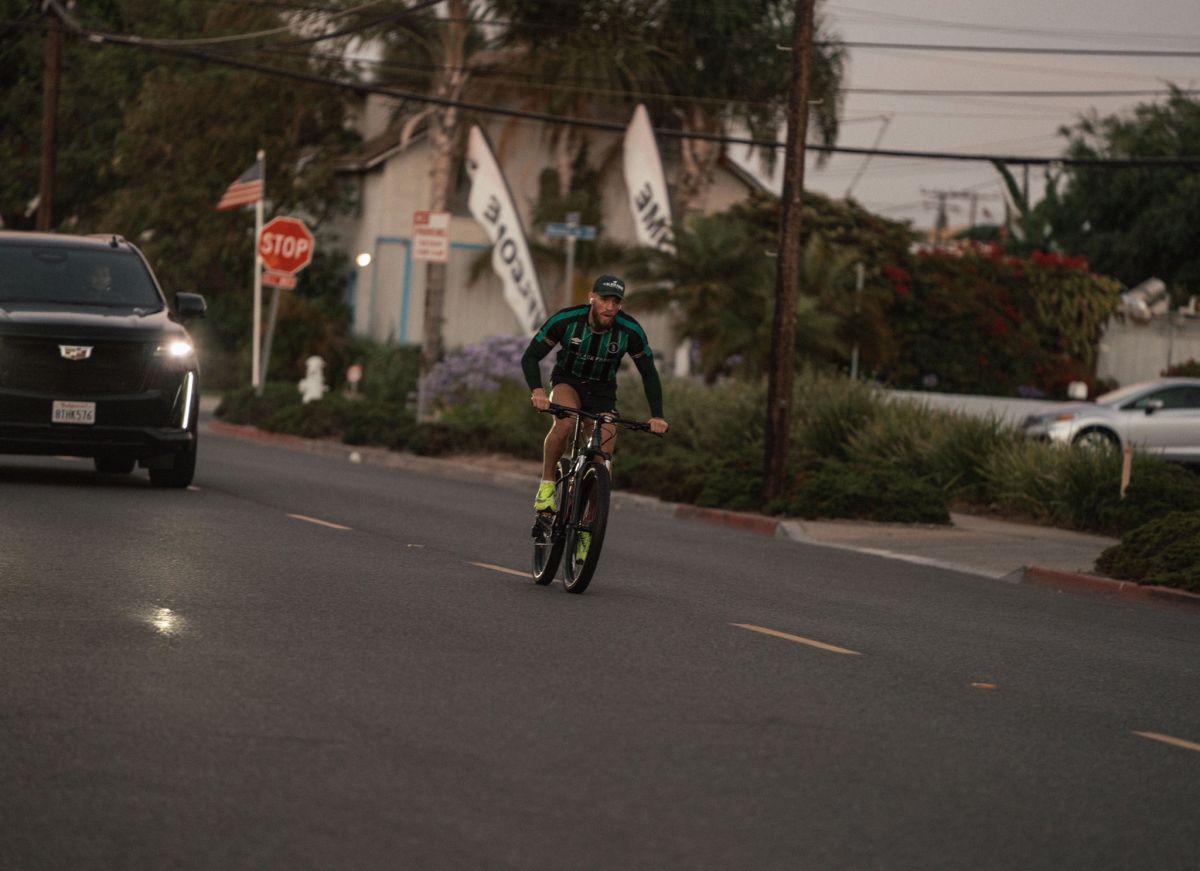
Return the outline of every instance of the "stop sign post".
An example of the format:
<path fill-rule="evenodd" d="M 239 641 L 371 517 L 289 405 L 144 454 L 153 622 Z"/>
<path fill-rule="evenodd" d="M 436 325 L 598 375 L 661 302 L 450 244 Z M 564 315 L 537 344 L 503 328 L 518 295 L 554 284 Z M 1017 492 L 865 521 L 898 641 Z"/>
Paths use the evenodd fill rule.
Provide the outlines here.
<path fill-rule="evenodd" d="M 314 237 L 302 221 L 294 217 L 281 216 L 273 219 L 262 228 L 257 243 L 259 256 L 267 269 L 263 282 L 274 286 L 268 325 L 262 356 L 260 384 L 266 384 L 274 329 L 277 319 L 280 287 L 295 288 L 295 274 L 311 263 L 315 245 Z"/>

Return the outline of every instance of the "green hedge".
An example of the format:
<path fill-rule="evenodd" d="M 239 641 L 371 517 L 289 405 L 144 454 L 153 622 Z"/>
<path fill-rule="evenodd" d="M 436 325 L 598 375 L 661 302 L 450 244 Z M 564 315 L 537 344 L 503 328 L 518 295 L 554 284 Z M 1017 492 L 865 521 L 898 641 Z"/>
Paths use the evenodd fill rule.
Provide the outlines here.
<path fill-rule="evenodd" d="M 1133 530 L 1124 536 L 1120 544 L 1106 550 L 1097 561 L 1097 569 L 1106 575 L 1114 578 L 1131 580 L 1144 584 L 1153 584 L 1178 587 L 1200 594 L 1200 511 L 1169 513 Z"/>
<path fill-rule="evenodd" d="M 1114 450 L 1082 450 L 1030 441 L 1016 428 L 995 419 L 979 419 L 935 411 L 914 402 L 897 400 L 866 384 L 807 372 L 797 376 L 788 482 L 782 497 L 767 506 L 760 497 L 765 437 L 765 385 L 730 380 L 711 387 L 669 378 L 663 385 L 671 431 L 663 440 L 629 432 L 620 436 L 614 473 L 619 488 L 705 506 L 813 517 L 839 517 L 901 522 L 948 523 L 950 506 L 1109 535 L 1121 535 L 1174 511 L 1200 511 L 1200 477 L 1183 467 L 1138 454 L 1126 498 L 1119 497 L 1121 456 Z M 531 410 L 525 385 L 514 380 L 444 410 L 436 423 L 417 425 L 394 391 L 378 390 L 390 399 L 350 399 L 335 393 L 318 402 L 302 406 L 294 384 L 270 384 L 259 399 L 248 388 L 226 395 L 217 413 L 225 419 L 312 437 L 336 437 L 352 444 L 376 444 L 423 454 L 498 453 L 539 460 L 549 418 Z M 637 375 L 621 378 L 619 393 L 621 414 L 643 420 L 649 413 Z"/>

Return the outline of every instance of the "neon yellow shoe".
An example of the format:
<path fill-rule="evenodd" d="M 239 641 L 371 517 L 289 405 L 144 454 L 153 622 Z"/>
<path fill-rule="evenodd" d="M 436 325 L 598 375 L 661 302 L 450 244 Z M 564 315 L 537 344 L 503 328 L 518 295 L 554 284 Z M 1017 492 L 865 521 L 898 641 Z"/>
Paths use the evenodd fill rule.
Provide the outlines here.
<path fill-rule="evenodd" d="M 591 533 L 587 532 L 580 532 L 578 536 L 575 557 L 576 562 L 582 563 L 586 560 L 590 546 Z"/>
<path fill-rule="evenodd" d="M 557 499 L 556 486 L 554 482 L 542 481 L 539 486 L 535 499 L 534 506 L 535 511 L 542 512 L 544 511 L 553 512 L 557 511 Z"/>

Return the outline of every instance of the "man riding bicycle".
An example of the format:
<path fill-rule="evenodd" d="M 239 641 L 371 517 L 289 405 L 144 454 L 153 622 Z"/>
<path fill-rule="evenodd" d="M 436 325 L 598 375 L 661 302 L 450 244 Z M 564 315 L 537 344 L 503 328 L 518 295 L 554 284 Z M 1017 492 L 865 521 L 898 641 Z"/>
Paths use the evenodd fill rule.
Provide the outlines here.
<path fill-rule="evenodd" d="M 652 432 L 663 435 L 669 427 L 663 416 L 661 384 L 645 332 L 635 319 L 621 311 L 625 287 L 620 278 L 603 274 L 595 282 L 587 304 L 564 308 L 549 318 L 532 339 L 522 358 L 522 368 L 531 391 L 531 404 L 539 410 L 546 411 L 551 403 L 592 412 L 616 412 L 617 370 L 622 357 L 629 353 L 641 375 L 651 414 L 649 425 Z M 535 511 L 556 511 L 555 467 L 570 440 L 573 421 L 556 417 L 544 442 L 543 474 L 534 503 Z M 551 376 L 552 391 L 549 397 L 543 388 L 539 363 L 556 345 L 561 346 Z M 616 439 L 616 426 L 605 425 L 602 431 L 604 451 L 611 456 Z"/>

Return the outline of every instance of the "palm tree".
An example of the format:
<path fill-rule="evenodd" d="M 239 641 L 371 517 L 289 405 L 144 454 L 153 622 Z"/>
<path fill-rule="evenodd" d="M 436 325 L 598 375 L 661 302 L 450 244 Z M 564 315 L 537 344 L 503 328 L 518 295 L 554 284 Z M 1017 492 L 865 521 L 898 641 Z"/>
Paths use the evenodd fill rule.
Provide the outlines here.
<path fill-rule="evenodd" d="M 756 138 L 775 139 L 785 117 L 791 58 L 777 46 L 789 44 L 794 10 L 792 0 L 716 0 L 702 5 L 691 0 L 664 0 L 659 31 L 672 39 L 670 55 L 679 60 L 668 70 L 672 95 L 655 108 L 671 114 L 683 133 L 724 134 L 733 126 L 745 128 Z M 831 145 L 836 142 L 846 55 L 844 47 L 818 14 L 813 48 L 810 120 L 821 144 Z M 684 137 L 680 143 L 680 167 L 677 182 L 677 217 L 682 218 L 703 208 L 703 202 L 723 147 L 719 142 Z M 766 170 L 774 167 L 775 150 L 769 148 L 758 152 Z"/>
<path fill-rule="evenodd" d="M 496 73 L 507 79 L 510 92 L 522 107 L 562 116 L 625 122 L 643 94 L 667 89 L 664 71 L 677 61 L 664 48 L 656 30 L 655 12 L 659 0 L 582 0 L 568 4 L 558 0 L 491 0 L 489 7 L 504 28 L 497 42 L 510 51 L 507 64 Z M 577 125 L 552 124 L 549 128 L 559 186 L 563 196 L 572 192 L 576 167 L 588 137 Z"/>
<path fill-rule="evenodd" d="M 771 313 L 774 297 L 775 265 L 758 232 L 746 221 L 726 214 L 696 217 L 677 229 L 674 252 L 643 248 L 630 255 L 630 278 L 652 285 L 631 297 L 631 305 L 661 310 L 670 306 L 676 313 L 679 336 L 697 341 L 700 349 L 700 370 L 707 383 L 729 373 L 754 380 L 766 372 L 770 343 Z M 822 311 L 818 297 L 806 295 L 798 303 L 796 324 L 798 357 L 824 356 L 836 345 L 834 316 Z"/>
<path fill-rule="evenodd" d="M 463 111 L 454 102 L 484 99 L 490 96 L 487 85 L 477 85 L 477 75 L 500 63 L 500 57 L 492 50 L 481 26 L 488 7 L 466 0 L 445 0 L 444 16 L 437 15 L 438 9 L 427 5 L 410 10 L 402 2 L 400 13 L 386 17 L 386 24 L 377 35 L 385 43 L 383 83 L 429 94 L 443 103 L 420 103 L 415 109 L 402 103 L 397 114 L 405 119 L 400 138 L 407 139 L 419 126 L 424 125 L 433 151 L 429 211 L 445 211 L 456 184 L 466 125 Z M 446 263 L 427 262 L 424 320 L 420 363 L 421 385 L 442 356 Z M 427 418 L 429 408 L 423 388 L 417 414 Z"/>

